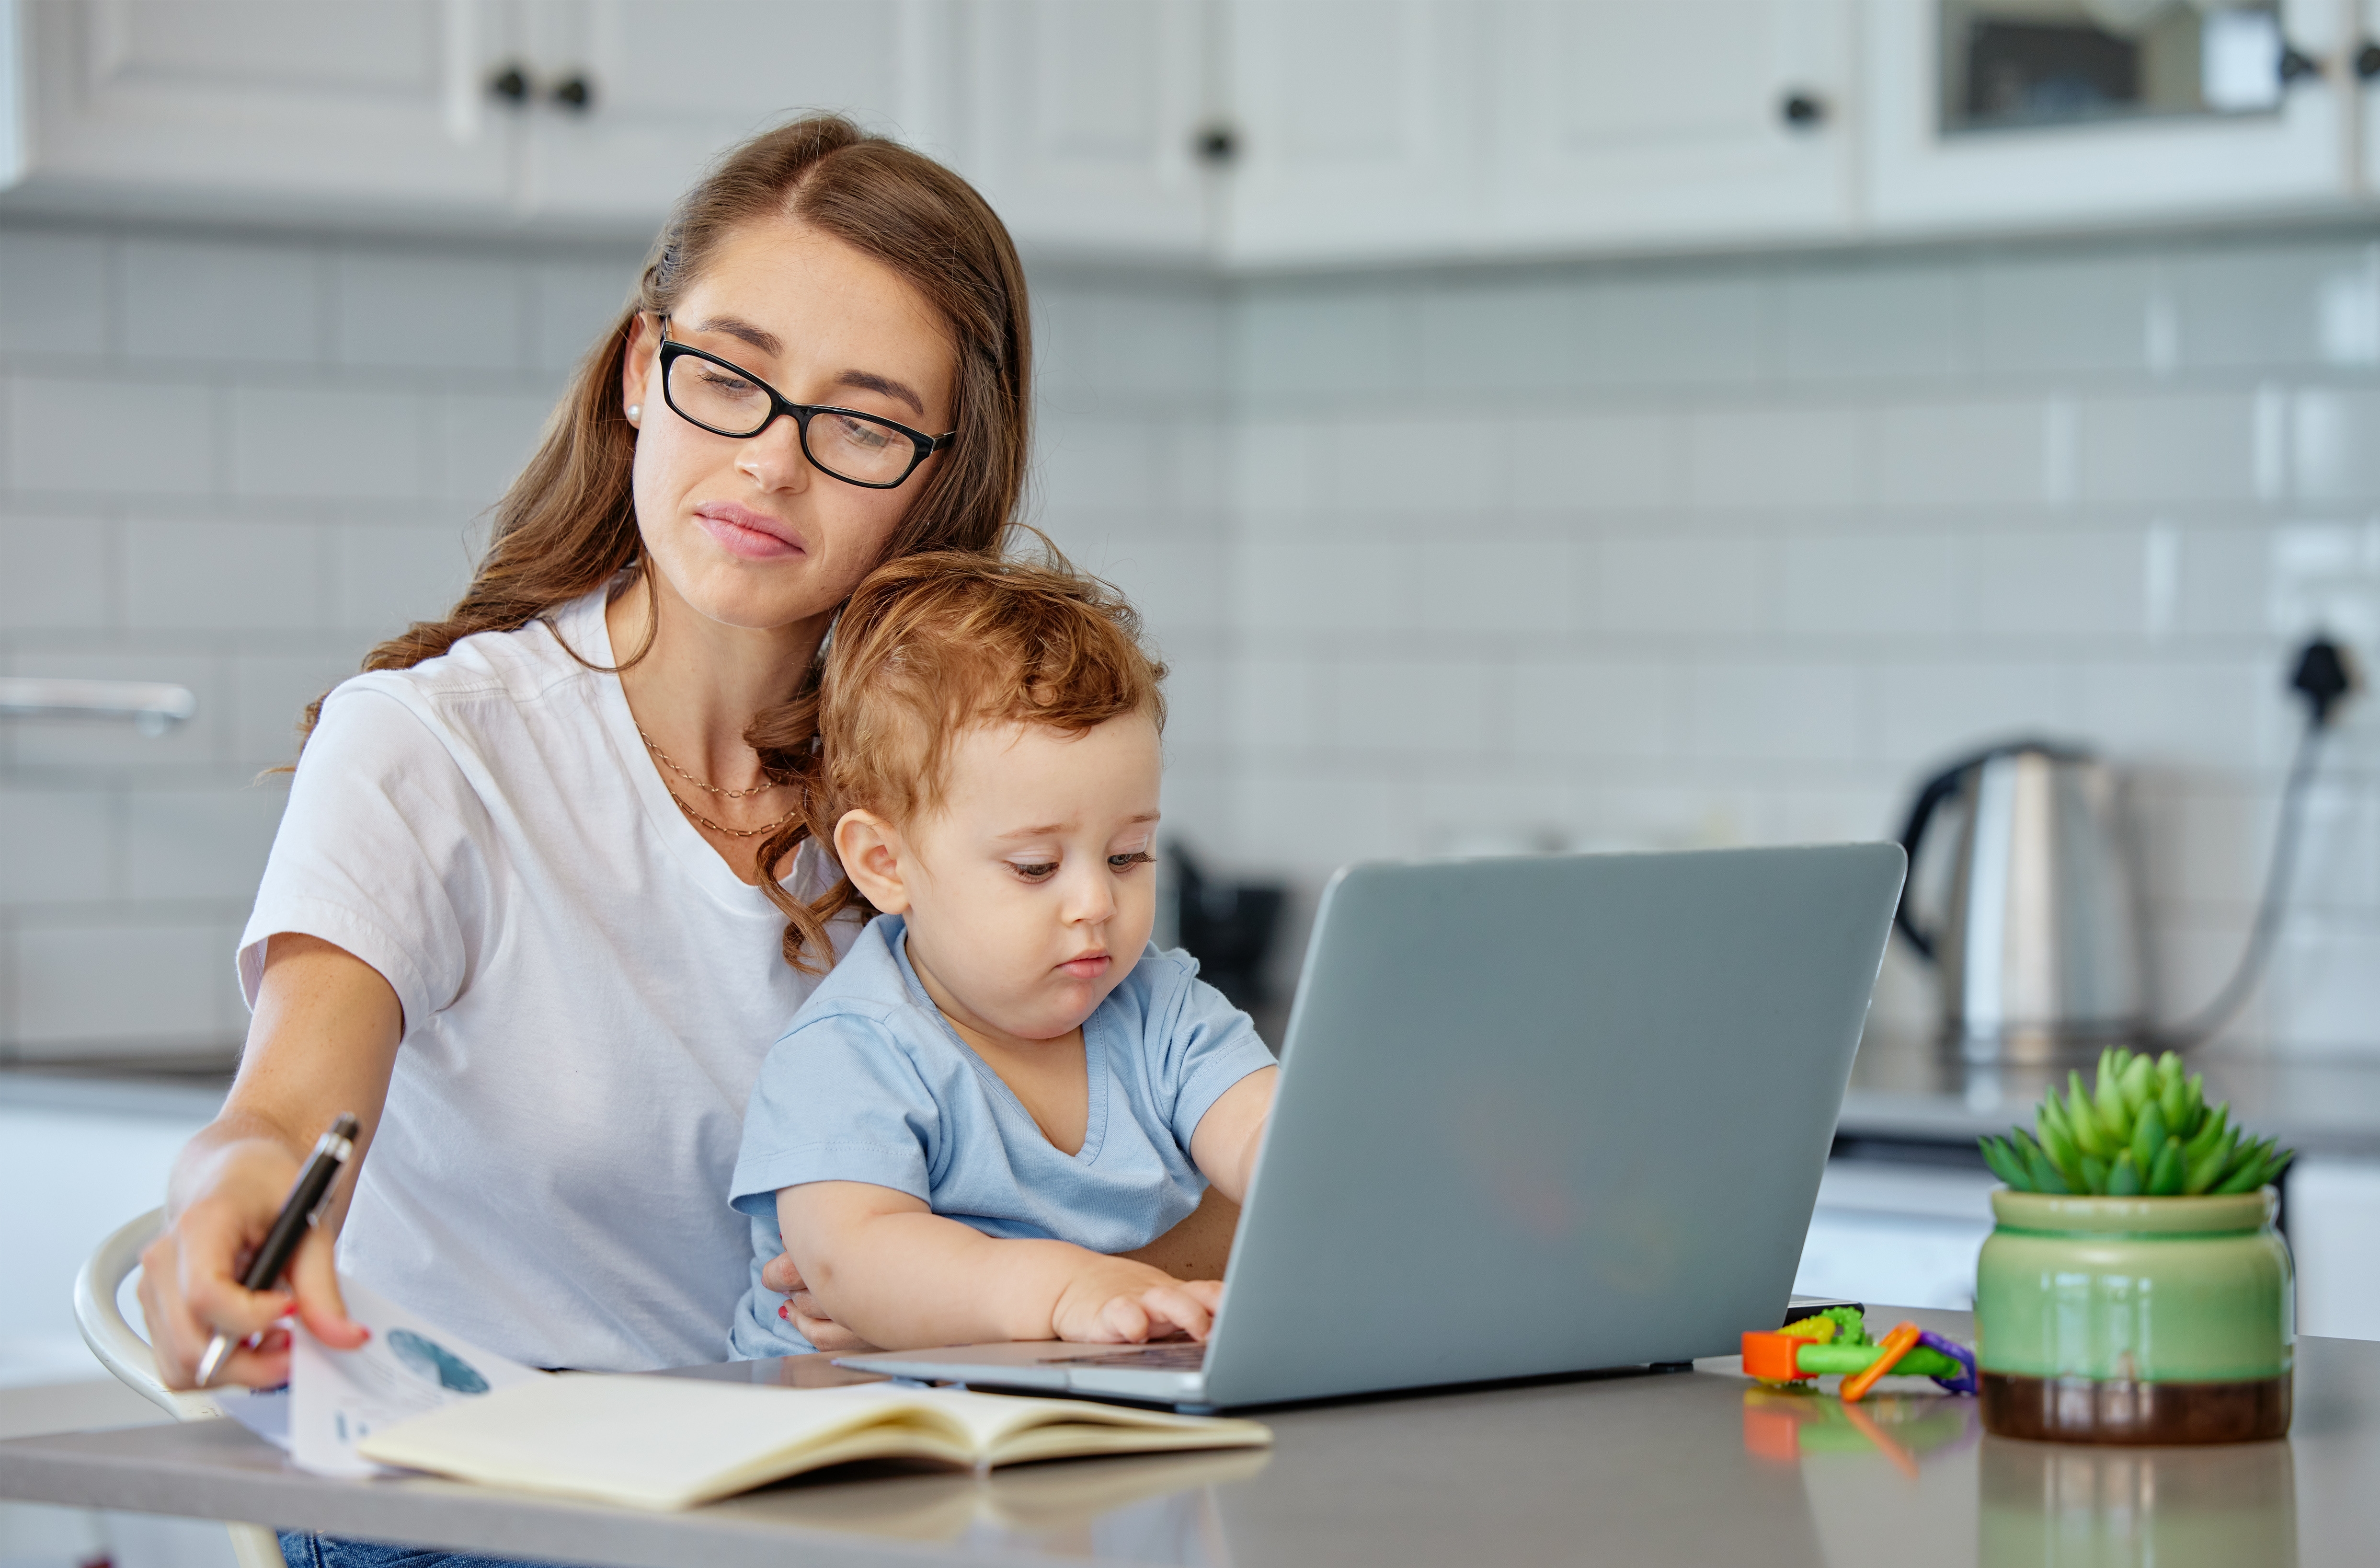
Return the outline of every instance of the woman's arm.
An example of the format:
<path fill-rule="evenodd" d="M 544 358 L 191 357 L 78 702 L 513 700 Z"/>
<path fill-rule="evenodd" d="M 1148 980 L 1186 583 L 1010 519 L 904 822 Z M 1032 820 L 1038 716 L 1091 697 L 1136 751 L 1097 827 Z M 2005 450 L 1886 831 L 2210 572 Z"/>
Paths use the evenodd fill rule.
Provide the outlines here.
<path fill-rule="evenodd" d="M 1202 1116 L 1192 1136 L 1190 1153 L 1200 1172 L 1235 1205 L 1245 1200 L 1281 1073 L 1276 1065 L 1247 1074 L 1220 1097 Z"/>
<path fill-rule="evenodd" d="M 1180 1282 L 1152 1267 L 1053 1240 L 990 1238 L 955 1221 L 934 1215 L 924 1202 L 905 1193 L 856 1182 L 822 1182 L 781 1189 L 776 1197 L 782 1234 L 801 1275 L 834 1320 L 877 1345 L 893 1349 L 991 1341 L 1059 1339 L 1092 1343 L 1135 1343 L 1178 1330 L 1203 1340 L 1220 1295 L 1218 1282 Z"/>
<path fill-rule="evenodd" d="M 185 1147 L 169 1178 L 165 1232 L 144 1252 L 140 1295 L 161 1375 L 170 1387 L 189 1388 L 207 1343 L 218 1330 L 237 1340 L 267 1329 L 293 1306 L 291 1291 L 247 1292 L 237 1276 L 273 1222 L 304 1161 L 335 1115 L 352 1112 L 360 1124 L 356 1154 L 322 1224 L 302 1243 L 288 1271 L 296 1308 L 310 1331 L 335 1348 L 354 1348 L 367 1337 L 345 1314 L 333 1265 L 333 1245 L 385 1100 L 404 1023 L 395 991 L 377 971 L 344 950 L 314 937 L 285 932 L 273 936 L 237 1077 L 220 1114 Z M 267 1388 L 286 1380 L 286 1337 L 276 1335 L 257 1349 L 236 1348 L 219 1380 Z"/>

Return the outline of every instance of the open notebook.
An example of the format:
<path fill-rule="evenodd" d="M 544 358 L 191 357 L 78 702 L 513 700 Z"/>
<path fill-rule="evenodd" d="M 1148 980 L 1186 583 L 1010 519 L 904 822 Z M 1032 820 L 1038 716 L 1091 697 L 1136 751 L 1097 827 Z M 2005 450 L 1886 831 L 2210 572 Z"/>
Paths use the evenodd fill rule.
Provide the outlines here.
<path fill-rule="evenodd" d="M 629 1375 L 565 1374 L 498 1390 L 380 1429 L 358 1445 L 369 1460 L 483 1483 L 653 1509 L 681 1509 L 826 1465 L 865 1459 L 902 1458 L 971 1467 L 1078 1456 L 1266 1445 L 1272 1436 L 1263 1424 L 1084 1403 L 879 1385 L 820 1389 L 790 1389 Z"/>

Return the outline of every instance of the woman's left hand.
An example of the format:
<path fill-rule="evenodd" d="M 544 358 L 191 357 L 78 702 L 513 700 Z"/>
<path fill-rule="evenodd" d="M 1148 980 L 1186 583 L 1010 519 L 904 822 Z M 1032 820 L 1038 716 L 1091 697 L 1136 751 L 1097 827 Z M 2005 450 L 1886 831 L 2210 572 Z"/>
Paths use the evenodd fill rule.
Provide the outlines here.
<path fill-rule="evenodd" d="M 791 1256 L 783 1252 L 764 1265 L 761 1279 L 762 1286 L 788 1297 L 781 1315 L 819 1351 L 844 1354 L 878 1349 L 826 1315 L 816 1296 L 809 1291 Z"/>

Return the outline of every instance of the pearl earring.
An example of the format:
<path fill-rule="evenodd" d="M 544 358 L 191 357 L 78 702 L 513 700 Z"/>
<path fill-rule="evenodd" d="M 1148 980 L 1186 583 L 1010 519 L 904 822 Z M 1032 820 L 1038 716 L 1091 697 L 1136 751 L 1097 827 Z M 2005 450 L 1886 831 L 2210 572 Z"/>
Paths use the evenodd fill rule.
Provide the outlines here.
<path fill-rule="evenodd" d="M 630 405 L 626 409 L 626 419 L 633 424 L 640 418 L 641 410 L 641 405 Z"/>

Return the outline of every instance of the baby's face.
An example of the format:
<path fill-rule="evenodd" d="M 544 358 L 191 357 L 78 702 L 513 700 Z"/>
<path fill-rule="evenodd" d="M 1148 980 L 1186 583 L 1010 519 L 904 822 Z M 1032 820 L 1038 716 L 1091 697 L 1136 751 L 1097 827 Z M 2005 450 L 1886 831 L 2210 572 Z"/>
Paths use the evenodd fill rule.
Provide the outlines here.
<path fill-rule="evenodd" d="M 1022 1039 L 1052 1039 L 1075 1030 L 1137 963 L 1150 934 L 1155 912 L 1153 854 L 1159 812 L 1162 748 L 1149 718 L 1131 713 L 1076 735 L 1038 725 L 974 726 L 954 746 L 945 807 L 905 833 L 911 851 L 904 865 L 911 958 L 959 1003 L 969 1022 Z"/>

